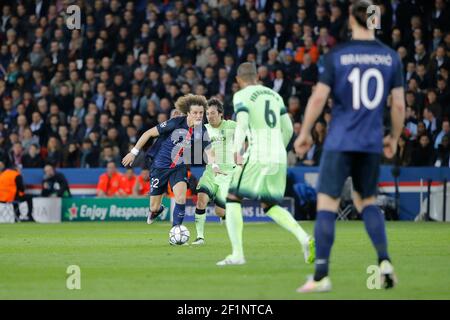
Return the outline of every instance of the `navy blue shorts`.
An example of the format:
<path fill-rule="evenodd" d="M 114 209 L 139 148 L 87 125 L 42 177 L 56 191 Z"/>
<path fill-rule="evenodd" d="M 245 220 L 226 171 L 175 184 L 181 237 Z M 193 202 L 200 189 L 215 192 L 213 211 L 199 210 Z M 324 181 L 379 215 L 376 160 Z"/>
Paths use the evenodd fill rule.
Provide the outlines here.
<path fill-rule="evenodd" d="M 150 195 L 154 196 L 163 194 L 167 191 L 169 181 L 172 188 L 179 182 L 184 182 L 188 183 L 187 173 L 187 169 L 185 165 L 181 165 L 174 168 L 152 168 L 150 172 Z"/>
<path fill-rule="evenodd" d="M 381 154 L 360 152 L 324 151 L 321 158 L 319 179 L 317 189 L 318 193 L 322 193 L 334 198 L 338 198 L 341 196 L 343 187 L 347 178 L 352 177 L 354 191 L 358 192 L 363 199 L 377 195 L 377 190 L 381 158 Z"/>

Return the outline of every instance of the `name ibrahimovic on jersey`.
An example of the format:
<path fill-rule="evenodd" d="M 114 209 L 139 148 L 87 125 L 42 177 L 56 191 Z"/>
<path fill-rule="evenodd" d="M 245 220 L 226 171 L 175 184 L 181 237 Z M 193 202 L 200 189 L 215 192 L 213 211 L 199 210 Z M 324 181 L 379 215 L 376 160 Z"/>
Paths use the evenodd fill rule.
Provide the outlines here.
<path fill-rule="evenodd" d="M 345 54 L 340 56 L 340 62 L 342 65 L 365 64 L 392 66 L 392 57 L 391 55 L 369 54 Z"/>

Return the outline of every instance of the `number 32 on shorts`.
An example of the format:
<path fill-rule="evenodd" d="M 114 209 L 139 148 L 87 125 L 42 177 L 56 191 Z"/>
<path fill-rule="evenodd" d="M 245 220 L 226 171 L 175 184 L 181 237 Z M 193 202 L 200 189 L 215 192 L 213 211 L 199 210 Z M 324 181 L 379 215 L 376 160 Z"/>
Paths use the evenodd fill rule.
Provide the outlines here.
<path fill-rule="evenodd" d="M 157 178 L 151 178 L 151 184 L 150 184 L 152 189 L 158 189 L 159 184 L 160 180 Z"/>

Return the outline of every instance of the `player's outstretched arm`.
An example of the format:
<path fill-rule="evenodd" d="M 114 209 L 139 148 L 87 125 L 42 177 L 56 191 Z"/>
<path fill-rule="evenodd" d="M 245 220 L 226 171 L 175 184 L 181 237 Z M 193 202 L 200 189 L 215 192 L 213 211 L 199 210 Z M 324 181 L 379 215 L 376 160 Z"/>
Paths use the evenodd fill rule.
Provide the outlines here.
<path fill-rule="evenodd" d="M 330 87 L 323 83 L 319 82 L 316 86 L 310 98 L 309 98 L 305 113 L 304 122 L 302 126 L 301 132 L 299 136 L 296 140 L 294 144 L 295 150 L 298 155 L 302 156 L 308 151 L 312 144 L 311 131 L 316 121 L 322 112 L 330 92 Z"/>
<path fill-rule="evenodd" d="M 140 150 L 147 142 L 150 138 L 159 136 L 159 133 L 156 127 L 153 127 L 142 134 L 142 135 L 139 139 L 136 144 L 130 152 L 122 159 L 122 163 L 124 167 L 131 165 L 135 159 L 135 158 L 138 154 Z"/>
<path fill-rule="evenodd" d="M 209 147 L 205 149 L 205 152 L 207 156 L 207 161 L 208 165 L 211 165 L 213 171 L 216 175 L 219 174 L 227 175 L 221 171 L 219 166 L 216 162 L 216 159 L 214 149 L 210 147 Z"/>
<path fill-rule="evenodd" d="M 395 155 L 397 147 L 398 139 L 399 139 L 403 129 L 405 117 L 405 106 L 404 87 L 398 87 L 391 90 L 392 97 L 391 114 L 391 120 L 392 126 L 390 135 L 384 138 L 384 153 L 387 158 L 391 158 Z"/>

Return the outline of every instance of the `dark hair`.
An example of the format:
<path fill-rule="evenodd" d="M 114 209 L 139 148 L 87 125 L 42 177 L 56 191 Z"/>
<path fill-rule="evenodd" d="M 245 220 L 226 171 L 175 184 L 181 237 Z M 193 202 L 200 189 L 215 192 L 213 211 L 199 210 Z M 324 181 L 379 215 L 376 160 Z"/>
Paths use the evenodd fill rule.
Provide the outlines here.
<path fill-rule="evenodd" d="M 359 25 L 364 28 L 367 29 L 367 18 L 368 20 L 367 10 L 373 3 L 369 0 L 358 0 L 352 5 L 351 10 L 351 14 L 352 14 Z"/>
<path fill-rule="evenodd" d="M 109 160 L 108 162 L 107 160 L 107 165 L 111 164 L 110 163 L 114 164 L 115 167 L 117 167 L 116 162 L 113 160 Z"/>
<path fill-rule="evenodd" d="M 224 113 L 224 109 L 223 104 L 219 99 L 215 98 L 211 98 L 208 100 L 208 104 L 207 108 L 211 107 L 215 107 L 220 114 L 222 114 Z"/>

